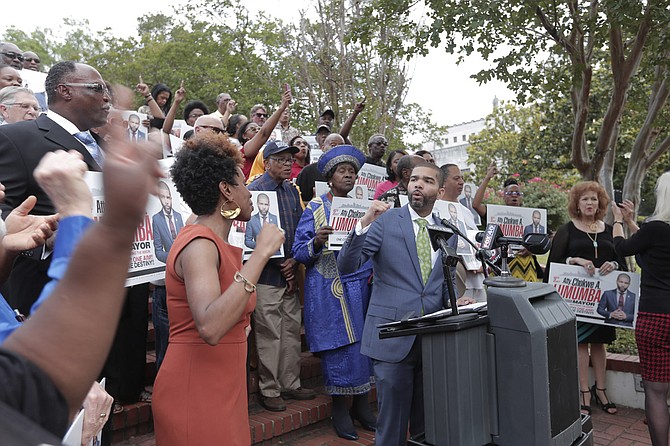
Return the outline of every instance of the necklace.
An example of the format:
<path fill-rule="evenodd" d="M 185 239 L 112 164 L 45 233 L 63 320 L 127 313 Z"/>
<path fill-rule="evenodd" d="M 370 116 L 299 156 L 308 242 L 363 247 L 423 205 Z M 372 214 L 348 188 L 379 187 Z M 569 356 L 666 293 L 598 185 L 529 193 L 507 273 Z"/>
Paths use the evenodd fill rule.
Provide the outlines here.
<path fill-rule="evenodd" d="M 597 260 L 598 256 L 598 245 L 597 240 L 598 234 L 596 231 L 593 238 L 589 232 L 586 232 L 587 235 L 592 242 L 593 244 L 595 257 Z"/>

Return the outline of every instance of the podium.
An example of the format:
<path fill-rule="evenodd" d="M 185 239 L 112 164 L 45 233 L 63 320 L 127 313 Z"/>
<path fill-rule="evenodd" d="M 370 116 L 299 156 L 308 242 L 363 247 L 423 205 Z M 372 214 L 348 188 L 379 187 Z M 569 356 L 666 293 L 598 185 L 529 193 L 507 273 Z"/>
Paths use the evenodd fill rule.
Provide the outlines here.
<path fill-rule="evenodd" d="M 466 446 L 500 445 L 585 446 L 593 444 L 590 417 L 579 414 L 576 322 L 574 314 L 550 285 L 529 283 L 523 286 L 510 288 L 488 287 L 488 310 L 436 319 L 430 316 L 400 322 L 391 327 L 380 329 L 380 338 L 407 335 L 419 335 L 422 343 L 425 417 L 426 436 L 409 441 L 410 445 Z"/>

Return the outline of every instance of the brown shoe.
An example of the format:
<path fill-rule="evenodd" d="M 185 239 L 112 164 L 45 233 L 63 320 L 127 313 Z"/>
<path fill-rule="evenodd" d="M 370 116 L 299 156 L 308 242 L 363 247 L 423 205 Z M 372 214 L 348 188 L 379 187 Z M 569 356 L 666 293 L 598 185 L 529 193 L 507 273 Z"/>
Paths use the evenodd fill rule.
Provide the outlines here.
<path fill-rule="evenodd" d="M 291 389 L 282 391 L 281 394 L 282 398 L 286 400 L 290 399 L 301 400 L 310 400 L 316 398 L 316 392 L 310 389 L 300 387 L 296 389 Z"/>
<path fill-rule="evenodd" d="M 261 405 L 267 410 L 275 412 L 286 411 L 286 406 L 283 401 L 280 397 L 261 397 Z"/>

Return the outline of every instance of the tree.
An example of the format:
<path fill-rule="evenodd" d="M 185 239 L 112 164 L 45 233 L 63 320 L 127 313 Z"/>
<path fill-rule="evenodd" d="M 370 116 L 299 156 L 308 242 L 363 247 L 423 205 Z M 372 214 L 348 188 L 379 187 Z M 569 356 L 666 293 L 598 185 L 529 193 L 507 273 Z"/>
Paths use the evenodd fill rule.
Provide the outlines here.
<path fill-rule="evenodd" d="M 519 102 L 546 98 L 546 92 L 552 89 L 552 96 L 570 99 L 572 131 L 570 143 L 572 163 L 584 179 L 600 180 L 611 193 L 617 146 L 622 133 L 636 134 L 629 157 L 624 186 L 624 196 L 639 202 L 640 183 L 648 170 L 670 146 L 670 134 L 665 120 L 659 116 L 667 110 L 668 38 L 669 8 L 664 0 L 576 0 L 527 2 L 522 0 L 451 2 L 427 0 L 428 12 L 426 21 L 417 22 L 408 11 L 415 2 L 407 0 L 374 0 L 368 4 L 355 30 L 355 38 L 366 39 L 380 14 L 395 13 L 404 18 L 403 27 L 416 28 L 415 39 L 410 45 L 404 42 L 389 50 L 406 54 L 425 53 L 428 47 L 443 44 L 448 52 L 460 54 L 461 59 L 475 52 L 494 63 L 491 67 L 472 76 L 482 83 L 497 77 L 517 93 Z M 595 120 L 590 115 L 595 72 L 606 78 L 607 101 L 601 115 Z M 639 129 L 627 121 L 624 111 L 629 105 L 630 94 L 638 88 L 646 89 L 645 98 L 638 100 L 645 105 Z M 554 71 L 551 85 L 545 81 L 545 64 L 563 67 L 563 71 Z M 587 135 L 594 127 L 597 137 L 589 147 Z"/>
<path fill-rule="evenodd" d="M 184 80 L 188 100 L 201 99 L 213 109 L 216 96 L 224 90 L 239 102 L 237 112 L 246 114 L 253 104 L 262 103 L 271 108 L 279 102 L 283 83 L 288 83 L 292 88 L 294 98 L 292 125 L 312 134 L 318 113 L 327 105 L 333 107 L 340 124 L 362 98 L 367 97 L 367 105 L 350 134 L 353 142 L 363 149 L 370 134 L 385 133 L 394 148 L 405 148 L 413 132 L 420 131 L 422 139 L 430 139 L 443 130 L 433 123 L 429 112 L 425 112 L 415 105 L 404 106 L 408 83 L 406 63 L 402 55 L 390 55 L 384 51 L 395 41 L 407 39 L 410 34 L 396 30 L 396 19 L 389 15 L 380 26 L 380 33 L 366 42 L 353 42 L 346 31 L 352 26 L 352 19 L 361 13 L 362 2 L 351 0 L 312 0 L 315 14 L 302 13 L 298 24 L 286 24 L 258 13 L 251 16 L 241 0 L 195 0 L 174 8 L 174 14 L 148 14 L 138 19 L 138 37 L 118 39 L 108 32 L 92 33 L 87 22 L 66 22 L 61 33 L 45 30 L 28 34 L 15 28 L 7 32 L 3 38 L 28 49 L 35 48 L 47 64 L 66 59 L 88 63 L 97 68 L 106 80 L 132 87 L 138 82 L 139 74 L 147 84 L 164 83 L 174 90 Z M 138 96 L 136 106 L 141 105 L 143 99 Z"/>

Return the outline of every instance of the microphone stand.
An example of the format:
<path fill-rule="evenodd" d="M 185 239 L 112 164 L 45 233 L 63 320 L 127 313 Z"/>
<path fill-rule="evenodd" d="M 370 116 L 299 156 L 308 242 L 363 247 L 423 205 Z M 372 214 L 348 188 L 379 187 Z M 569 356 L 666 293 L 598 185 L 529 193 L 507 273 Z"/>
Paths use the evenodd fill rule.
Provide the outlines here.
<path fill-rule="evenodd" d="M 453 225 L 450 221 L 446 219 L 442 219 L 441 222 L 442 224 L 450 229 L 457 235 L 466 241 L 475 251 L 475 257 L 481 262 L 483 271 L 485 278 L 488 278 L 487 265 L 494 271 L 496 275 L 500 275 L 504 272 L 499 267 L 489 260 L 485 250 L 478 248 L 475 243 L 470 240 L 457 226 Z"/>
<path fill-rule="evenodd" d="M 442 226 L 428 226 L 429 234 L 433 250 L 440 250 L 444 276 L 447 287 L 447 291 L 449 296 L 449 302 L 451 309 L 451 314 L 447 317 L 450 322 L 460 322 L 470 320 L 478 316 L 473 313 L 460 314 L 457 304 L 456 292 L 453 281 L 453 277 L 451 269 L 455 267 L 458 262 L 458 256 L 455 251 L 455 249 L 448 246 L 447 240 L 455 233 Z"/>
<path fill-rule="evenodd" d="M 452 311 L 452 316 L 459 316 L 459 311 L 457 305 L 456 290 L 454 289 L 453 278 L 451 272 L 451 268 L 456 266 L 458 262 L 458 258 L 453 249 L 448 246 L 445 237 L 437 237 L 436 241 L 440 249 L 444 276 L 446 281 L 450 304 Z"/>

